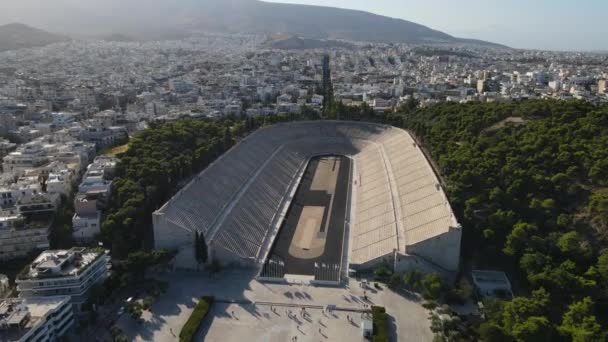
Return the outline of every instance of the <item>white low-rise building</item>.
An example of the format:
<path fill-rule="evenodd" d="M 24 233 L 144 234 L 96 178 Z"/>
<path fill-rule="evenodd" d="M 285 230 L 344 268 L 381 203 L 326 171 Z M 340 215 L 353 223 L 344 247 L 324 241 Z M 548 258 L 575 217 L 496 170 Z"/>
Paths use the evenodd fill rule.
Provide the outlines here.
<path fill-rule="evenodd" d="M 54 193 L 58 193 L 65 196 L 69 195 L 71 184 L 75 176 L 73 171 L 67 170 L 61 170 L 58 172 L 50 173 L 46 182 L 46 187 L 47 192 Z"/>
<path fill-rule="evenodd" d="M 94 240 L 95 236 L 100 233 L 101 219 L 101 211 L 97 210 L 90 213 L 75 213 L 72 219 L 73 229 L 72 235 L 75 240 L 81 242 L 89 242 Z"/>
<path fill-rule="evenodd" d="M 49 214 L 55 212 L 61 203 L 61 195 L 58 193 L 49 193 L 51 192 L 42 193 L 34 192 L 34 193 L 23 196 L 17 201 L 16 206 L 19 212 L 25 216 L 37 214 L 45 213 Z"/>
<path fill-rule="evenodd" d="M 18 275 L 15 281 L 17 285 L 19 296 L 24 298 L 39 297 L 69 296 L 74 307 L 78 312 L 82 304 L 86 302 L 90 288 L 94 285 L 102 282 L 108 277 L 109 252 L 102 249 L 75 248 L 67 250 L 47 250 L 40 254 L 25 271 Z"/>
<path fill-rule="evenodd" d="M 68 126 L 74 122 L 75 122 L 76 118 L 79 114 L 75 113 L 57 112 L 59 113 L 51 113 L 51 116 L 53 120 L 53 124 L 58 127 L 63 127 Z"/>
<path fill-rule="evenodd" d="M 38 298 L 15 298 L 5 299 L 0 302 L 0 341 L 15 341 L 24 342 L 37 341 L 52 342 L 56 341 L 68 331 L 74 325 L 74 314 L 70 303 L 70 298 L 65 296 L 58 297 Z"/>
<path fill-rule="evenodd" d="M 17 151 L 9 153 L 3 160 L 3 171 L 19 175 L 23 174 L 27 170 L 36 168 L 48 164 L 49 160 L 41 146 L 35 143 L 29 143 L 19 148 Z"/>
<path fill-rule="evenodd" d="M 10 288 L 10 282 L 8 276 L 7 276 L 4 274 L 0 274 L 0 295 L 4 295 Z"/>

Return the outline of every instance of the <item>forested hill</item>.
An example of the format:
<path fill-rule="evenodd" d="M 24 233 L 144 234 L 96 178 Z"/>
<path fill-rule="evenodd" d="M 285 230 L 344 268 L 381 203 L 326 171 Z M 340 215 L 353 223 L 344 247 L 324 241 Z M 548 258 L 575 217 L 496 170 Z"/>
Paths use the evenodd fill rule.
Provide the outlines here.
<path fill-rule="evenodd" d="M 449 197 L 464 228 L 463 251 L 469 267 L 506 270 L 516 285 L 516 293 L 527 295 L 506 303 L 498 304 L 490 310 L 488 322 L 482 324 L 480 332 L 484 340 L 552 341 L 561 339 L 579 341 L 602 341 L 606 338 L 608 302 L 608 147 L 608 105 L 598 106 L 582 102 L 532 101 L 512 104 L 493 103 L 443 104 L 415 111 L 401 117 L 404 126 L 413 130 L 433 156 L 448 184 Z"/>

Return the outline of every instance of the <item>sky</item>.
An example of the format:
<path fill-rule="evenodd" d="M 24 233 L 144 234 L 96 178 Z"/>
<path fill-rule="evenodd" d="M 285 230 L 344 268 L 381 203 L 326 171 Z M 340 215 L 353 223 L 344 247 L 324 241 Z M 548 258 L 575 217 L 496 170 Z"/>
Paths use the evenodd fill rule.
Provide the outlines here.
<path fill-rule="evenodd" d="M 608 50 L 608 0 L 426 0 L 265 0 L 271 2 L 296 3 L 337 7 L 361 10 L 391 17 L 409 20 L 458 37 L 480 39 L 519 48 L 559 50 Z"/>

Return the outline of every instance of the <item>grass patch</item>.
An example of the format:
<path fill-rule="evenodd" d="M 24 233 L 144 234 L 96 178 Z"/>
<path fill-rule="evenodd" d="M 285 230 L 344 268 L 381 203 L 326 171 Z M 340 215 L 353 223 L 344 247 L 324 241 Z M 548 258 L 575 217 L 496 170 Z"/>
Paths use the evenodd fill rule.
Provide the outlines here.
<path fill-rule="evenodd" d="M 193 341 L 195 335 L 213 303 L 214 299 L 213 297 L 203 296 L 199 301 L 195 307 L 191 315 L 182 328 L 179 335 L 179 342 L 188 342 Z"/>
<path fill-rule="evenodd" d="M 107 156 L 114 157 L 115 157 L 120 154 L 127 152 L 129 148 L 129 143 L 122 145 L 107 149 L 102 152 L 102 154 Z"/>
<path fill-rule="evenodd" d="M 372 306 L 373 333 L 373 342 L 389 342 L 389 335 L 388 316 L 384 307 Z"/>

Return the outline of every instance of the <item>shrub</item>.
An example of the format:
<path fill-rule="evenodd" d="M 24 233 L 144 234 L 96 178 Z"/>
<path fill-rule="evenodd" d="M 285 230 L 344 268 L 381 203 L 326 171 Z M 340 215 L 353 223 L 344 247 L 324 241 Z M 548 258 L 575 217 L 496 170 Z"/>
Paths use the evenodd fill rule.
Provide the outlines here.
<path fill-rule="evenodd" d="M 425 299 L 431 299 L 435 300 L 439 299 L 444 288 L 440 274 L 434 273 L 425 275 L 422 279 L 422 285 L 424 290 L 423 295 Z"/>
<path fill-rule="evenodd" d="M 423 275 L 422 273 L 415 270 L 411 271 L 409 271 L 404 274 L 403 279 L 404 283 L 408 289 L 418 292 L 422 291 L 422 279 Z"/>
<path fill-rule="evenodd" d="M 221 271 L 221 264 L 217 259 L 213 259 L 208 267 L 208 270 L 212 273 L 217 273 Z"/>
<path fill-rule="evenodd" d="M 149 310 L 154 302 L 155 300 L 155 298 L 150 296 L 148 296 L 143 299 L 143 305 L 142 305 L 144 310 Z"/>
<path fill-rule="evenodd" d="M 398 288 L 402 283 L 401 278 L 399 274 L 392 274 L 389 281 L 389 287 L 393 289 Z"/>
<path fill-rule="evenodd" d="M 433 310 L 438 307 L 438 306 L 437 302 L 430 300 L 432 301 L 427 301 L 423 302 L 422 306 L 426 309 L 429 310 Z"/>
<path fill-rule="evenodd" d="M 140 319 L 143 312 L 143 308 L 141 304 L 137 301 L 133 301 L 127 306 L 127 310 L 130 315 L 133 319 L 138 320 Z"/>
<path fill-rule="evenodd" d="M 383 280 L 388 278 L 391 276 L 391 272 L 385 267 L 384 266 L 380 266 L 374 270 L 374 275 L 375 279 L 379 280 Z"/>
<path fill-rule="evenodd" d="M 465 290 L 461 289 L 453 289 L 446 292 L 445 300 L 448 304 L 465 305 L 469 297 L 468 296 Z"/>
<path fill-rule="evenodd" d="M 384 307 L 372 306 L 373 333 L 373 342 L 389 342 L 389 335 L 388 316 Z"/>
<path fill-rule="evenodd" d="M 179 335 L 179 342 L 188 342 L 193 341 L 194 337 L 200 326 L 203 320 L 207 314 L 214 300 L 214 297 L 202 297 L 197 304 L 194 309 L 191 315 L 182 328 Z"/>
<path fill-rule="evenodd" d="M 157 285 L 160 292 L 162 294 L 166 293 L 169 286 L 168 282 L 162 281 L 158 281 Z"/>

